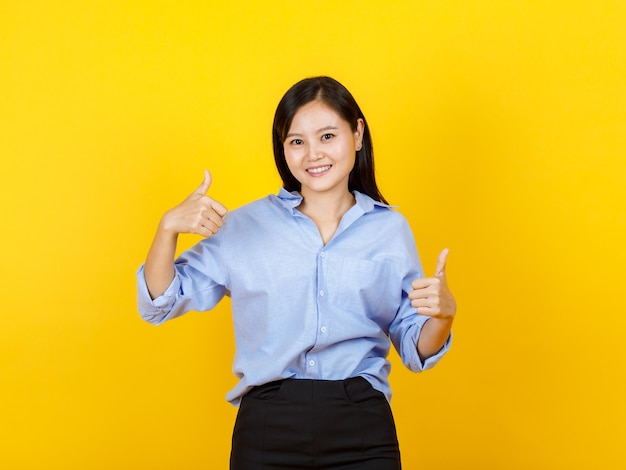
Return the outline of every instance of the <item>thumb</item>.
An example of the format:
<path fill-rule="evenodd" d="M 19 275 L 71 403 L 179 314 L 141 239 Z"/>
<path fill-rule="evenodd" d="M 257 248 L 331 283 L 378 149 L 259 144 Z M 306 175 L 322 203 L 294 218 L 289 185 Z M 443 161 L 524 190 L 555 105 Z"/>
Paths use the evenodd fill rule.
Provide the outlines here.
<path fill-rule="evenodd" d="M 209 189 L 211 185 L 212 179 L 209 170 L 205 169 L 204 172 L 204 179 L 202 183 L 200 185 L 194 192 L 195 193 L 205 195 Z"/>
<path fill-rule="evenodd" d="M 435 273 L 435 277 L 445 277 L 446 273 L 445 273 L 447 257 L 449 252 L 449 248 L 445 248 L 439 255 L 438 258 Z"/>

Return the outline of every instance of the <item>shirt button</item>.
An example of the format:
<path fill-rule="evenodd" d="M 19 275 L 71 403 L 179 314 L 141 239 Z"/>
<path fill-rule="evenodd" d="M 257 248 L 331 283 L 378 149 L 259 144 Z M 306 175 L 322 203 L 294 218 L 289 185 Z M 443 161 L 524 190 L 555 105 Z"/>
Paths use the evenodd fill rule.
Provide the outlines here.
<path fill-rule="evenodd" d="M 313 367 L 314 365 L 315 367 L 315 362 L 314 360 L 310 360 L 309 362 L 309 366 Z"/>
<path fill-rule="evenodd" d="M 326 255 L 326 253 L 325 252 L 321 252 L 320 255 L 323 259 Z"/>
<path fill-rule="evenodd" d="M 319 293 L 320 296 L 323 297 L 324 297 L 325 293 L 322 289 Z"/>
<path fill-rule="evenodd" d="M 320 330 L 322 333 L 326 333 L 327 331 L 327 327 L 324 326 L 320 328 Z"/>

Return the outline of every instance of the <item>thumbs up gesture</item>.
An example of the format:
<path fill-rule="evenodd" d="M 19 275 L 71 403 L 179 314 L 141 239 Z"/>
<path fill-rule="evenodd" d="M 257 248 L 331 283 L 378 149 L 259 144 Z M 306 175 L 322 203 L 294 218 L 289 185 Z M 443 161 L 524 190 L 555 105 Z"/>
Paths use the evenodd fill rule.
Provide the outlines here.
<path fill-rule="evenodd" d="M 450 320 L 454 318 L 456 311 L 456 302 L 451 292 L 448 287 L 446 277 L 446 263 L 449 250 L 446 248 L 439 255 L 434 276 L 417 279 L 412 282 L 412 286 L 413 290 L 409 293 L 409 298 L 413 307 L 416 308 L 419 314 L 434 318 Z"/>
<path fill-rule="evenodd" d="M 197 234 L 208 238 L 217 233 L 223 224 L 223 217 L 227 214 L 227 209 L 219 202 L 206 195 L 211 185 L 212 179 L 209 171 L 205 169 L 203 182 L 183 201 L 178 205 L 166 212 L 161 221 L 162 229 L 169 233 L 188 233 Z"/>

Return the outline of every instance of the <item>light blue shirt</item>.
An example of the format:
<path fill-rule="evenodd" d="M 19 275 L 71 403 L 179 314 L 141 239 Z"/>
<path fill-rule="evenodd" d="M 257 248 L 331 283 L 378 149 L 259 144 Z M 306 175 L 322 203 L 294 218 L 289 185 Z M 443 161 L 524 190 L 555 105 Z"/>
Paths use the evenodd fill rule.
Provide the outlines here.
<path fill-rule="evenodd" d="M 302 200 L 301 195 L 281 189 L 280 193 L 256 201 L 228 213 L 221 231 L 183 253 L 175 262 L 175 278 L 164 294 L 152 301 L 148 293 L 142 266 L 137 273 L 139 310 L 143 319 L 154 324 L 160 324 L 191 310 L 204 311 L 212 309 L 226 295 L 231 296 L 236 346 L 233 370 L 240 381 L 225 397 L 234 405 L 238 405 L 242 396 L 252 387 L 283 378 L 339 380 L 361 375 L 390 400 L 391 394 L 388 379 L 390 364 L 387 358 L 391 342 L 408 368 L 416 372 L 433 367 L 449 348 L 450 337 L 440 352 L 422 363 L 417 353 L 416 346 L 421 329 L 428 317 L 417 314 L 408 297 L 412 280 L 423 276 L 412 233 L 405 218 L 393 209 L 355 191 L 356 204 L 345 213 L 332 239 L 325 246 L 314 222 L 296 209 Z"/>

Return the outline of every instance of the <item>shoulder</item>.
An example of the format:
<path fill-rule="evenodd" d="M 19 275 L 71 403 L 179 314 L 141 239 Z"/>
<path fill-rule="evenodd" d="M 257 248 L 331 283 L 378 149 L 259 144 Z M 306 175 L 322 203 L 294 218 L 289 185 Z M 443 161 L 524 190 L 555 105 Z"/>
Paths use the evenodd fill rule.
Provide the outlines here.
<path fill-rule="evenodd" d="M 363 210 L 366 216 L 371 219 L 375 219 L 375 223 L 382 223 L 389 228 L 396 231 L 399 228 L 404 228 L 408 229 L 409 225 L 405 216 L 400 212 L 396 206 L 393 206 L 377 201 L 366 195 L 355 191 L 355 195 L 357 203 Z"/>
<path fill-rule="evenodd" d="M 408 222 L 405 216 L 399 211 L 397 207 L 391 206 L 382 205 L 375 208 L 375 212 L 382 218 L 383 218 L 390 223 L 401 225 L 408 225 Z"/>
<path fill-rule="evenodd" d="M 414 236 L 408 221 L 404 215 L 395 208 L 391 207 L 380 207 L 370 213 L 377 227 L 379 226 L 380 234 L 390 241 L 393 240 L 401 246 L 408 247 L 412 250 L 415 244 Z"/>
<path fill-rule="evenodd" d="M 274 196 L 269 195 L 245 204 L 232 210 L 227 214 L 226 218 L 234 220 L 257 216 L 259 213 L 263 213 L 273 209 L 274 204 L 270 201 Z"/>
<path fill-rule="evenodd" d="M 224 225 L 220 231 L 227 233 L 230 237 L 235 231 L 240 237 L 242 232 L 257 233 L 267 230 L 273 227 L 282 226 L 289 221 L 290 216 L 289 211 L 285 210 L 278 197 L 274 195 L 269 195 L 245 204 L 229 212 L 224 219 Z"/>
<path fill-rule="evenodd" d="M 292 193 L 288 192 L 282 187 L 278 194 L 271 194 L 246 204 L 230 212 L 227 217 L 235 219 L 258 218 L 270 216 L 275 217 L 283 216 L 288 218 L 293 216 L 295 208 L 301 203 L 302 197 L 297 193 Z"/>
<path fill-rule="evenodd" d="M 215 235 L 200 241 L 199 245 L 205 249 L 214 249 L 218 247 L 232 254 L 233 251 L 239 252 L 247 248 L 251 248 L 255 243 L 259 243 L 267 235 L 268 231 L 275 230 L 284 225 L 280 221 L 275 209 L 275 204 L 272 203 L 272 196 L 266 196 L 230 210 L 224 218 L 224 224 Z"/>

